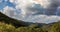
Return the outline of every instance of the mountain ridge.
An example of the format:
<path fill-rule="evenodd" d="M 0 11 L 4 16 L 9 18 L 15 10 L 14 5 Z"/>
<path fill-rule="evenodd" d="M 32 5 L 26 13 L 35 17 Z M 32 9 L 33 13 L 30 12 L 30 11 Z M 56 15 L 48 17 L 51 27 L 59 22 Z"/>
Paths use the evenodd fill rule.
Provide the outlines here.
<path fill-rule="evenodd" d="M 39 27 L 45 25 L 44 23 L 37 23 L 29 22 L 25 22 L 21 20 L 14 19 L 10 17 L 9 17 L 6 15 L 0 12 L 0 22 L 5 22 L 5 23 L 14 25 L 15 27 L 18 26 L 16 27 L 24 26 L 28 26 L 32 24 L 38 24 Z"/>
<path fill-rule="evenodd" d="M 14 19 L 9 17 L 4 14 L 0 12 L 0 22 L 4 22 L 8 24 L 11 24 L 15 26 L 19 26 L 18 27 L 22 25 L 23 21 Z M 20 22 L 21 22 L 21 23 L 20 24 Z"/>

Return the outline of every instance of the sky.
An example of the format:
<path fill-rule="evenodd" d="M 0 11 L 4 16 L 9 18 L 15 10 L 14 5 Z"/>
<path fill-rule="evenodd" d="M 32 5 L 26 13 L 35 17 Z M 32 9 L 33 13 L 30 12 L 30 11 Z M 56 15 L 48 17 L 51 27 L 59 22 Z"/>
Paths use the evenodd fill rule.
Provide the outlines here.
<path fill-rule="evenodd" d="M 60 8 L 60 0 L 0 0 L 0 12 L 1 12 L 5 14 L 10 17 L 20 20 L 22 20 L 28 22 L 32 22 L 37 23 L 35 22 L 40 23 L 49 23 L 56 22 L 60 20 L 60 10 L 59 12 Z M 57 5 L 57 3 L 58 3 L 58 4 Z"/>

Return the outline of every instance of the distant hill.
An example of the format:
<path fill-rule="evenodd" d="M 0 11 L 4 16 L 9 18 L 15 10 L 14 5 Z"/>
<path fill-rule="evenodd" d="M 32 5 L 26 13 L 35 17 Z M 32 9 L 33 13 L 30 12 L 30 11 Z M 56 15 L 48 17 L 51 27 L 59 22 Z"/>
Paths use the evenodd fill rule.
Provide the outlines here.
<path fill-rule="evenodd" d="M 26 27 L 27 30 L 24 31 L 27 31 L 28 29 L 29 27 L 29 29 L 32 28 L 32 29 L 28 31 L 33 31 L 46 32 L 60 32 L 60 21 L 52 23 L 47 24 L 43 23 L 38 23 L 26 22 L 19 20 L 11 18 L 0 12 L 0 22 L 3 22 L 7 24 L 11 24 L 16 27 L 21 27 L 19 28 L 24 29 L 22 30 L 23 32 Z M 37 24 L 39 26 L 34 27 L 36 26 L 33 26 Z M 30 25 L 33 24 L 34 24 L 34 25 Z M 34 30 L 37 29 L 39 30 Z M 20 31 L 20 30 L 19 29 L 19 31 Z"/>
<path fill-rule="evenodd" d="M 60 32 L 60 21 L 52 23 L 42 26 L 44 27 L 41 27 L 43 31 L 48 32 Z"/>
<path fill-rule="evenodd" d="M 44 25 L 42 24 L 44 23 L 36 23 L 30 22 L 26 22 L 19 20 L 11 18 L 4 14 L 0 12 L 0 22 L 4 22 L 8 24 L 11 24 L 18 27 L 23 26 L 29 26 L 31 24 L 38 24 L 40 26 Z"/>
<path fill-rule="evenodd" d="M 4 14 L 0 12 L 0 22 L 4 22 L 8 24 L 11 24 L 15 26 L 19 26 L 17 27 L 25 25 L 23 21 L 14 19 L 9 17 Z"/>

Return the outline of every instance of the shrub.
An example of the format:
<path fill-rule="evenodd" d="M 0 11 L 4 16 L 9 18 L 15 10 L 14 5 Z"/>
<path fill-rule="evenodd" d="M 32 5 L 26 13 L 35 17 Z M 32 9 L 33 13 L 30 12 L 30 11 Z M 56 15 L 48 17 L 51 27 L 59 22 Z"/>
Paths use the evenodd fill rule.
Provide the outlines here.
<path fill-rule="evenodd" d="M 15 32 L 15 30 L 16 28 L 10 24 L 5 24 L 7 23 L 0 22 L 0 32 Z"/>

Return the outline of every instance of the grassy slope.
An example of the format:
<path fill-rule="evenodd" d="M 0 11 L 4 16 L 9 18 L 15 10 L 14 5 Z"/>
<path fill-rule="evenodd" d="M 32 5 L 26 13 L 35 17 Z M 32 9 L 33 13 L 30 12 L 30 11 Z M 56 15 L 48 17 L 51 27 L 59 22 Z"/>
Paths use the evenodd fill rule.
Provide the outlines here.
<path fill-rule="evenodd" d="M 25 23 L 23 21 L 19 20 L 19 21 L 15 19 L 11 18 L 0 12 L 0 23 L 2 21 L 3 22 L 14 25 L 15 26 L 19 26 L 17 27 L 24 25 L 23 23 Z"/>

